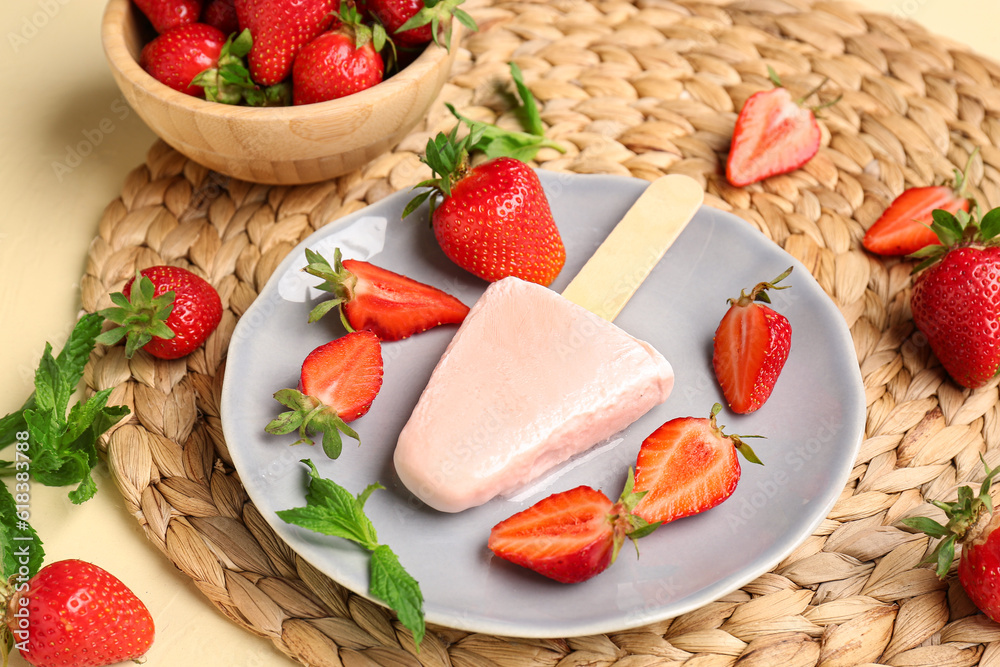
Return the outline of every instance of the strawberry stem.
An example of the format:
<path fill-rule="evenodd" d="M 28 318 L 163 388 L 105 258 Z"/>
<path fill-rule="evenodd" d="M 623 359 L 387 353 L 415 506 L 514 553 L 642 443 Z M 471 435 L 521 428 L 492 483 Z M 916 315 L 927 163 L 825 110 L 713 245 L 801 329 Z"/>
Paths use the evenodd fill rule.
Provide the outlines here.
<path fill-rule="evenodd" d="M 624 488 L 608 519 L 613 528 L 613 548 L 611 562 L 614 563 L 626 538 L 630 539 L 635 547 L 638 556 L 638 547 L 637 540 L 653 533 L 663 522 L 650 523 L 641 517 L 632 513 L 639 502 L 647 493 L 647 491 L 634 492 L 635 476 L 634 469 L 630 467 Z"/>
<path fill-rule="evenodd" d="M 335 411 L 316 398 L 305 394 L 295 389 L 281 389 L 274 394 L 275 399 L 290 410 L 282 413 L 265 427 L 265 431 L 274 435 L 284 435 L 298 430 L 300 438 L 292 445 L 303 444 L 314 444 L 311 435 L 317 431 L 322 433 L 322 446 L 325 454 L 332 459 L 338 458 L 342 451 L 342 433 L 360 442 L 358 434 L 345 423 Z"/>
<path fill-rule="evenodd" d="M 747 462 L 762 465 L 763 463 L 753 450 L 744 440 L 748 438 L 762 438 L 765 436 L 755 435 L 732 435 L 724 433 L 724 427 L 717 424 L 717 416 L 722 409 L 721 403 L 715 403 L 710 412 L 710 427 L 716 431 L 720 436 L 729 439 Z"/>
<path fill-rule="evenodd" d="M 352 300 L 357 282 L 357 277 L 343 266 L 340 248 L 335 248 L 333 265 L 319 253 L 307 248 L 305 254 L 308 263 L 302 270 L 309 274 L 324 279 L 316 288 L 333 293 L 334 298 L 320 303 L 312 309 L 308 319 L 308 323 L 313 323 L 319 320 L 332 309 Z M 340 314 L 341 320 L 348 332 L 354 331 L 347 321 L 341 307 Z"/>
<path fill-rule="evenodd" d="M 757 283 L 748 295 L 745 290 L 741 290 L 740 296 L 736 299 L 729 298 L 727 303 L 746 306 L 755 301 L 760 301 L 766 303 L 770 303 L 770 298 L 766 291 L 772 289 L 778 290 L 783 289 L 788 289 L 792 285 L 776 285 L 791 274 L 793 267 L 789 267 L 773 280 Z"/>

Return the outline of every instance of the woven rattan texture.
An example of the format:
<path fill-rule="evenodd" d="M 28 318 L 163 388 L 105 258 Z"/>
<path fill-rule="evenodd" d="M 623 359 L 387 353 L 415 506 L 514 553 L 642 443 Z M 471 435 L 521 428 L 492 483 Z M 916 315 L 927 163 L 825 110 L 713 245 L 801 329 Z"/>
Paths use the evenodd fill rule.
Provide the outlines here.
<path fill-rule="evenodd" d="M 129 405 L 133 416 L 106 439 L 107 460 L 127 505 L 148 537 L 225 615 L 305 665 L 459 665 L 466 666 L 645 665 L 957 665 L 1000 664 L 1000 627 L 975 612 L 953 577 L 941 582 L 921 563 L 929 541 L 899 528 L 901 517 L 934 510 L 925 500 L 954 498 L 956 484 L 982 479 L 981 454 L 992 465 L 1000 464 L 1000 407 L 996 383 L 970 393 L 950 382 L 912 325 L 909 311 L 910 263 L 877 259 L 860 249 L 863 232 L 905 187 L 944 181 L 979 146 L 970 174 L 974 194 L 984 205 L 1000 203 L 1000 66 L 901 19 L 866 13 L 856 5 L 798 0 L 704 1 L 500 2 L 471 6 L 482 30 L 465 38 L 442 98 L 472 117 L 515 126 L 504 102 L 509 60 L 517 61 L 539 102 L 551 136 L 569 149 L 564 155 L 548 149 L 537 157 L 543 170 L 624 174 L 649 179 L 665 173 L 687 173 L 705 185 L 708 205 L 733 212 L 805 263 L 839 307 L 853 334 L 868 401 L 867 427 L 859 458 L 839 501 L 818 530 L 772 571 L 715 603 L 654 626 L 603 636 L 516 641 L 434 627 L 417 655 L 408 634 L 387 611 L 327 580 L 276 538 L 247 497 L 234 470 L 220 429 L 219 398 L 228 342 L 235 324 L 287 251 L 315 229 L 428 175 L 418 158 L 429 135 L 454 125 L 443 104 L 394 151 L 353 174 L 311 186 L 272 187 L 227 180 L 157 142 L 103 215 L 81 285 L 85 311 L 102 308 L 136 268 L 166 262 L 191 268 L 216 286 L 227 308 L 221 325 L 203 348 L 180 362 L 158 362 L 142 353 L 127 361 L 120 347 L 96 350 L 85 377 L 90 388 L 115 387 L 112 401 Z M 737 112 L 748 95 L 768 86 L 769 65 L 795 93 L 805 93 L 825 80 L 820 99 L 843 98 L 822 113 L 823 141 L 818 155 L 801 170 L 743 189 L 730 188 L 720 174 Z"/>

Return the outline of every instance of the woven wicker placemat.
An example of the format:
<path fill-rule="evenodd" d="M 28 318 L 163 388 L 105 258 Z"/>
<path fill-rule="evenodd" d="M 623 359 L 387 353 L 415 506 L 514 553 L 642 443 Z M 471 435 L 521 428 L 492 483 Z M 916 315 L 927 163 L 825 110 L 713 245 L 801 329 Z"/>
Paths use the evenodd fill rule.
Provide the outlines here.
<path fill-rule="evenodd" d="M 1000 204 L 1000 66 L 911 23 L 842 3 L 800 0 L 596 2 L 557 0 L 470 5 L 482 30 L 465 38 L 442 98 L 474 118 L 515 126 L 498 82 L 508 80 L 508 61 L 516 60 L 539 102 L 551 136 L 569 149 L 564 155 L 548 149 L 537 157 L 540 168 L 559 171 L 622 174 L 651 179 L 665 173 L 685 173 L 705 184 L 708 205 L 735 213 L 803 262 L 839 307 L 853 335 L 867 395 L 868 419 L 860 455 L 839 501 L 817 531 L 771 572 L 698 611 L 640 629 L 599 636 L 519 641 L 434 627 L 416 656 L 408 632 L 385 610 L 328 580 L 277 539 L 247 497 L 234 470 L 219 425 L 219 396 L 228 342 L 236 322 L 288 250 L 315 229 L 427 176 L 417 157 L 429 136 L 454 124 L 442 103 L 395 151 L 344 177 L 310 186 L 276 187 L 229 181 L 157 142 L 104 213 L 81 284 L 86 311 L 103 308 L 136 267 L 168 262 L 190 268 L 216 285 L 226 309 L 222 323 L 204 347 L 182 361 L 158 362 L 142 353 L 128 362 L 120 347 L 96 350 L 85 376 L 90 388 L 114 387 L 112 401 L 130 406 L 133 415 L 106 440 L 107 460 L 128 507 L 153 543 L 232 621 L 273 641 L 281 651 L 307 665 L 777 665 L 1000 665 L 1000 627 L 976 612 L 953 577 L 941 582 L 922 562 L 929 540 L 898 528 L 900 517 L 934 510 L 924 499 L 953 499 L 957 484 L 982 479 L 981 454 L 991 466 L 1000 463 L 1000 407 L 996 382 L 970 393 L 948 380 L 912 323 L 909 311 L 910 263 L 868 256 L 859 245 L 864 231 L 904 187 L 943 181 L 979 146 L 971 171 L 972 192 L 984 204 Z M 827 78 L 823 98 L 844 97 L 822 114 L 823 140 L 819 154 L 801 170 L 741 190 L 728 186 L 720 174 L 737 111 L 750 94 L 767 86 L 770 65 L 793 92 L 807 92 Z"/>

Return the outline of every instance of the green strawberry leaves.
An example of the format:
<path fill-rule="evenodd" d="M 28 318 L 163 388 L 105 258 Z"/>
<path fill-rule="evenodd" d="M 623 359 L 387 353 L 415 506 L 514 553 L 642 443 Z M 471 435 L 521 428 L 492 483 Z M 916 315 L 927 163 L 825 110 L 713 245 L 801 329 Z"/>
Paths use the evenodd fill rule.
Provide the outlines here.
<path fill-rule="evenodd" d="M 317 431 L 322 433 L 322 445 L 324 453 L 331 459 L 337 459 L 342 451 L 342 433 L 360 442 L 358 434 L 341 419 L 337 413 L 315 397 L 306 395 L 295 389 L 281 389 L 274 394 L 275 399 L 290 410 L 282 413 L 265 427 L 265 431 L 274 435 L 284 435 L 298 430 L 300 438 L 292 445 L 303 444 L 315 444 L 311 436 Z"/>
<path fill-rule="evenodd" d="M 319 320 L 331 310 L 352 299 L 357 281 L 356 276 L 346 269 L 342 263 L 342 254 L 339 248 L 335 248 L 333 265 L 320 254 L 308 248 L 305 251 L 307 266 L 302 270 L 324 281 L 315 288 L 333 293 L 334 298 L 317 304 L 310 313 L 308 322 L 313 323 Z M 348 332 L 353 331 L 341 308 L 340 315 L 342 323 Z"/>
<path fill-rule="evenodd" d="M 465 0 L 424 0 L 424 7 L 398 28 L 397 32 L 402 32 L 430 24 L 434 43 L 443 48 L 450 50 L 453 28 L 450 20 L 453 16 L 463 27 L 474 32 L 479 30 L 475 20 L 465 11 L 458 7 Z M 443 44 L 441 38 L 442 34 L 441 27 L 442 23 L 445 27 L 443 33 Z"/>
<path fill-rule="evenodd" d="M 990 469 L 983 459 L 986 475 L 980 486 L 978 494 L 969 486 L 963 486 L 958 489 L 956 501 L 951 503 L 931 500 L 931 504 L 944 511 L 948 523 L 942 524 L 928 517 L 919 516 L 902 519 L 901 523 L 934 538 L 943 538 L 924 561 L 936 564 L 935 572 L 941 578 L 945 578 L 954 560 L 956 542 L 963 540 L 982 514 L 993 514 L 993 505 L 990 491 L 995 477 L 1000 471 L 1000 466 Z"/>
<path fill-rule="evenodd" d="M 321 476 L 311 460 L 305 458 L 302 462 L 309 467 L 309 479 L 305 497 L 307 505 L 301 507 L 278 511 L 277 516 L 286 522 L 322 534 L 350 540 L 371 553 L 369 565 L 369 594 L 387 604 L 396 612 L 399 619 L 412 633 L 418 648 L 426 632 L 423 610 L 423 597 L 418 583 L 401 565 L 395 553 L 387 546 L 379 543 L 374 525 L 364 512 L 364 505 L 373 492 L 384 488 L 380 483 L 371 484 L 356 496 L 334 482 Z"/>
<path fill-rule="evenodd" d="M 1000 208 L 995 208 L 978 217 L 978 209 L 974 208 L 972 213 L 960 210 L 955 213 L 939 209 L 933 211 L 930 227 L 938 237 L 940 244 L 929 245 L 909 255 L 910 258 L 922 260 L 913 268 L 913 273 L 917 273 L 935 264 L 952 248 L 961 245 L 997 245 L 997 236 L 1000 236 Z"/>
<path fill-rule="evenodd" d="M 125 351 L 128 359 L 155 337 L 163 339 L 172 339 L 176 335 L 165 322 L 173 310 L 176 293 L 172 290 L 154 297 L 156 288 L 150 279 L 137 270 L 128 298 L 121 291 L 109 295 L 115 307 L 100 310 L 97 314 L 119 325 L 97 336 L 96 341 L 108 346 L 116 345 L 123 337 L 126 341 Z"/>
<path fill-rule="evenodd" d="M 292 101 L 290 83 L 284 82 L 262 88 L 253 81 L 244 60 L 252 48 L 253 41 L 250 29 L 244 29 L 241 33 L 230 35 L 222 48 L 216 67 L 207 69 L 200 73 L 192 80 L 191 85 L 203 87 L 207 101 L 236 105 L 244 103 L 249 106 L 288 106 Z"/>

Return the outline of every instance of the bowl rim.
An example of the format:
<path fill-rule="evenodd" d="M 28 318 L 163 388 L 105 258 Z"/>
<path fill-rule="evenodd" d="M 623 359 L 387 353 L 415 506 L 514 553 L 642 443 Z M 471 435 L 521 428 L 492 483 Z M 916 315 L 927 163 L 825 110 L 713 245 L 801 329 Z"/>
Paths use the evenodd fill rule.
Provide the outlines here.
<path fill-rule="evenodd" d="M 447 63 L 460 42 L 462 26 L 454 20 L 451 44 L 452 52 L 432 42 L 406 67 L 374 86 L 341 98 L 312 104 L 269 107 L 254 107 L 213 102 L 175 90 L 157 80 L 144 70 L 129 50 L 125 38 L 124 22 L 134 19 L 137 9 L 131 0 L 108 0 L 101 22 L 101 41 L 108 63 L 136 88 L 174 108 L 223 119 L 238 119 L 242 122 L 294 121 L 305 116 L 317 116 L 352 111 L 360 105 L 378 105 L 393 97 L 400 88 L 420 83 L 429 77 L 433 77 L 440 66 Z"/>

